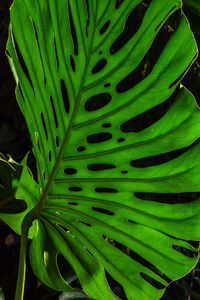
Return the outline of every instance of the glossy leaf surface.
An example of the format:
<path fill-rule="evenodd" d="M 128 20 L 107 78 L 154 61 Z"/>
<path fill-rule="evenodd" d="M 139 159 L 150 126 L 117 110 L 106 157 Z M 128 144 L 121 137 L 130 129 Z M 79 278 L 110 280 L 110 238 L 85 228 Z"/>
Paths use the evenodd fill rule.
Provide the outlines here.
<path fill-rule="evenodd" d="M 32 141 L 37 164 L 40 193 L 39 201 L 44 204 L 38 216 L 38 226 L 31 245 L 30 254 L 33 270 L 46 285 L 57 290 L 73 292 L 72 288 L 65 283 L 60 274 L 57 264 L 57 254 L 62 255 L 74 269 L 85 292 L 94 299 L 117 299 L 108 286 L 104 270 L 116 281 L 122 285 L 128 299 L 158 299 L 171 281 L 183 276 L 193 268 L 198 259 L 197 250 L 186 241 L 200 239 L 199 191 L 200 175 L 199 153 L 200 113 L 193 96 L 179 83 L 197 55 L 197 48 L 186 18 L 181 12 L 181 0 L 158 1 L 120 0 L 77 0 L 73 1 L 55 0 L 15 0 L 11 10 L 11 22 L 8 46 L 8 57 L 17 82 L 16 96 L 25 117 Z"/>

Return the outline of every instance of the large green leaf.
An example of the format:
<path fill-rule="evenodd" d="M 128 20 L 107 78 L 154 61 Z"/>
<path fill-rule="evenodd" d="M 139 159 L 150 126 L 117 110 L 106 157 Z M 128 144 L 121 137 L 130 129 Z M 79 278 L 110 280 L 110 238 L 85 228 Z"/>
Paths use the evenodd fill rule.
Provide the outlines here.
<path fill-rule="evenodd" d="M 128 299 L 159 299 L 170 281 L 181 277 L 192 269 L 198 260 L 197 250 L 187 240 L 200 240 L 200 205 L 199 192 L 200 176 L 199 151 L 200 113 L 192 95 L 179 83 L 196 56 L 197 48 L 185 16 L 180 14 L 181 0 L 150 1 L 128 0 L 87 0 L 15 0 L 11 10 L 11 23 L 8 44 L 8 57 L 17 82 L 16 95 L 30 132 L 37 164 L 40 193 L 37 230 L 31 244 L 30 256 L 33 269 L 42 282 L 56 290 L 73 291 L 61 277 L 57 263 L 58 254 L 63 256 L 74 269 L 84 290 L 89 296 L 99 300 L 116 298 L 109 289 L 104 271 L 123 286 Z"/>

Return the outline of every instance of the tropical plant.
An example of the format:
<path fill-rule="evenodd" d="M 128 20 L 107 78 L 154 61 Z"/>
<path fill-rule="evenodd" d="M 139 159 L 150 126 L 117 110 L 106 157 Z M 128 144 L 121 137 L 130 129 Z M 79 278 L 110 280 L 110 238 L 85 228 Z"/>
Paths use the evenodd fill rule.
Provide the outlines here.
<path fill-rule="evenodd" d="M 12 169 L 10 195 L 14 195 L 14 199 L 23 199 L 28 207 L 25 211 L 23 200 L 22 211 L 14 216 L 1 210 L 0 217 L 22 236 L 18 279 L 15 300 L 22 299 L 25 281 L 27 237 L 31 237 L 30 258 L 33 270 L 40 280 L 49 287 L 59 291 L 76 292 L 62 277 L 57 262 L 59 256 L 67 260 L 75 272 L 85 293 L 95 299 L 118 299 L 108 286 L 109 279 L 116 281 L 122 286 L 128 299 L 159 299 L 170 282 L 183 276 L 193 268 L 198 260 L 198 245 L 190 242 L 200 240 L 200 205 L 199 201 L 200 165 L 199 158 L 200 113 L 193 96 L 180 82 L 197 55 L 197 47 L 187 20 L 181 9 L 181 0 L 150 1 L 132 0 L 50 0 L 15 0 L 11 8 L 11 19 L 7 55 L 17 84 L 16 97 L 27 123 L 37 164 L 38 176 L 36 184 L 27 167 L 25 158 L 20 166 Z"/>

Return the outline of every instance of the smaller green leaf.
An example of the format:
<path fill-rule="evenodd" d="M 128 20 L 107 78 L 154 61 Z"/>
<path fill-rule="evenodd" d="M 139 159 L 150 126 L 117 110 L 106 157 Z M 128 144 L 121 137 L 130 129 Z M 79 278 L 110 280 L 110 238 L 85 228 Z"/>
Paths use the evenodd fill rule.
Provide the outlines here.
<path fill-rule="evenodd" d="M 13 188 L 12 183 L 13 180 L 18 181 L 19 177 L 20 178 L 23 167 L 15 162 L 11 157 L 6 158 L 3 154 L 0 154 L 0 212 L 5 213 L 16 213 L 23 212 L 27 207 L 26 203 L 22 200 L 18 199 L 15 198 L 15 188 Z"/>
<path fill-rule="evenodd" d="M 26 163 L 27 161 L 27 155 L 23 161 L 19 164 L 13 160 L 9 155 L 7 159 L 4 155 L 0 153 L 0 219 L 12 228 L 16 233 L 21 234 L 21 224 L 24 217 L 36 204 L 36 200 L 38 196 L 39 190 L 37 185 L 33 178 L 31 173 Z M 35 230 L 33 225 L 29 232 L 29 239 L 33 236 Z"/>

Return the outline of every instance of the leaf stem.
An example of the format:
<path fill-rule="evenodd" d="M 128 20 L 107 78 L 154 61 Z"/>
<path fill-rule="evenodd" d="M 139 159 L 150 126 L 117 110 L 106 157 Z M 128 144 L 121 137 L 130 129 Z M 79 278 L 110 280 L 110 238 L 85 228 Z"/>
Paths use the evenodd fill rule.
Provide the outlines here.
<path fill-rule="evenodd" d="M 27 230 L 23 232 L 22 233 L 21 237 L 20 252 L 19 266 L 18 273 L 17 285 L 16 287 L 15 300 L 22 300 L 24 295 L 25 278 L 26 270 L 26 252 L 27 246 L 28 230 Z"/>
<path fill-rule="evenodd" d="M 23 300 L 24 294 L 25 283 L 26 267 L 26 255 L 27 245 L 28 235 L 29 229 L 32 224 L 33 220 L 37 217 L 37 210 L 35 209 L 33 209 L 26 215 L 22 223 L 21 230 L 21 235 L 20 252 L 19 265 L 18 269 L 18 273 L 16 289 L 15 296 L 15 300 Z"/>

